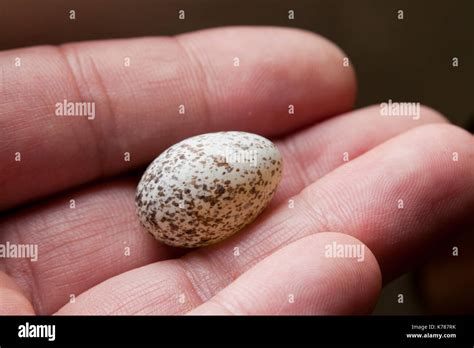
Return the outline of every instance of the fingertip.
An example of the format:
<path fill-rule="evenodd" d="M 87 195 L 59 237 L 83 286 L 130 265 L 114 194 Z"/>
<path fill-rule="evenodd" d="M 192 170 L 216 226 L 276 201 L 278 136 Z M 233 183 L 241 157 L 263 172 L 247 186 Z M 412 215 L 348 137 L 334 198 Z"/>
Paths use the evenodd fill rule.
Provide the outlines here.
<path fill-rule="evenodd" d="M 430 119 L 438 119 L 440 122 L 444 123 L 448 123 L 450 122 L 448 118 L 443 114 L 430 106 L 422 104 L 421 106 L 420 104 L 420 114 L 421 118 L 422 118 L 427 115 Z"/>
<path fill-rule="evenodd" d="M 313 279 L 313 288 L 326 292 L 326 300 L 330 302 L 316 307 L 315 313 L 320 314 L 361 315 L 370 314 L 375 306 L 382 287 L 382 273 L 379 265 L 373 253 L 366 245 L 356 238 L 347 234 L 339 232 L 320 232 L 301 239 L 294 243 L 295 249 L 293 253 L 313 259 L 312 266 L 322 274 L 321 279 Z M 326 288 L 321 290 L 320 281 L 326 284 Z"/>
<path fill-rule="evenodd" d="M 331 280 L 331 285 L 327 288 L 335 291 L 329 295 L 333 296 L 333 307 L 327 314 L 359 315 L 364 314 L 370 314 L 375 306 L 382 287 L 382 273 L 378 262 L 374 254 L 363 242 L 352 236 L 344 233 L 336 232 L 322 232 L 303 238 L 296 246 L 301 249 L 296 251 L 301 254 L 311 252 L 318 252 L 322 258 L 319 262 L 319 267 L 322 267 L 325 273 L 330 276 L 338 275 Z"/>

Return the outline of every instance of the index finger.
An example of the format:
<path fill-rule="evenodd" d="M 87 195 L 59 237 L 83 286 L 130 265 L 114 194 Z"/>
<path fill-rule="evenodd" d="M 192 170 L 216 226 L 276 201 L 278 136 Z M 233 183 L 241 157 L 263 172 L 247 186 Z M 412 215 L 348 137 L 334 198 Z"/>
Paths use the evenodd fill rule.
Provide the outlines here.
<path fill-rule="evenodd" d="M 298 30 L 278 28 L 219 28 L 174 37 L 151 38 L 75 43 L 57 47 L 45 46 L 0 52 L 0 63 L 2 67 L 0 109 L 0 186 L 2 194 L 0 209 L 6 209 L 33 199 L 102 177 L 112 175 L 147 163 L 167 147 L 183 138 L 200 133 L 221 130 L 245 130 L 269 136 L 281 135 L 323 118 L 350 109 L 356 92 L 353 70 L 343 66 L 343 54 L 337 47 L 319 36 Z M 62 105 L 65 115 L 70 105 L 74 115 L 76 105 L 83 105 L 87 117 L 56 116 Z"/>

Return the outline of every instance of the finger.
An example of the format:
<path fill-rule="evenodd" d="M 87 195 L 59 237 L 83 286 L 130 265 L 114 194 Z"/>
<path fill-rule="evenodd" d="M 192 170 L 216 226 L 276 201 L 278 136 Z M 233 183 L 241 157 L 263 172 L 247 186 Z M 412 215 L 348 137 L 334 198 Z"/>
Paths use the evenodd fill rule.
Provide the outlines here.
<path fill-rule="evenodd" d="M 82 295 L 82 303 L 86 306 L 64 307 L 64 312 L 86 310 L 91 303 L 98 303 L 94 310 L 104 310 L 108 313 L 157 313 L 183 313 L 209 299 L 256 263 L 285 245 L 311 234 L 328 230 L 341 231 L 354 236 L 368 246 L 378 259 L 385 282 L 413 267 L 429 253 L 433 245 L 450 235 L 454 224 L 473 219 L 471 212 L 474 206 L 474 169 L 472 165 L 474 154 L 473 137 L 462 129 L 449 125 L 428 125 L 413 129 L 382 144 L 356 159 L 336 169 L 305 189 L 294 198 L 295 205 L 293 209 L 284 204 L 266 211 L 248 229 L 221 243 L 187 254 L 177 262 L 168 261 L 134 270 L 113 278 L 89 290 Z M 177 302 L 176 292 L 181 292 L 188 301 L 182 304 Z M 129 289 L 126 300 L 122 292 L 124 285 Z M 453 161 L 453 152 L 457 153 L 458 162 Z M 400 198 L 404 202 L 400 209 Z"/>
<path fill-rule="evenodd" d="M 455 224 L 473 220 L 472 211 L 474 207 L 474 141 L 472 135 L 457 127 L 450 125 L 426 125 L 408 131 L 376 147 L 370 151 L 333 171 L 311 185 L 295 196 L 293 209 L 285 203 L 266 213 L 244 233 L 213 247 L 189 255 L 188 262 L 195 264 L 197 283 L 203 278 L 217 277 L 223 272 L 241 273 L 270 253 L 288 243 L 318 231 L 342 231 L 359 239 L 371 249 L 380 264 L 385 282 L 411 268 L 423 259 L 436 242 L 451 236 Z M 243 251 L 242 256 L 236 259 L 232 258 L 232 251 L 237 246 Z M 227 279 L 221 276 L 221 283 Z M 453 153 L 459 161 L 454 161 Z"/>
<path fill-rule="evenodd" d="M 323 118 L 349 109 L 354 101 L 355 83 L 353 71 L 342 66 L 343 53 L 324 38 L 300 30 L 276 28 L 243 28 L 212 29 L 170 38 L 149 38 L 78 43 L 55 47 L 37 47 L 0 53 L 0 63 L 4 68 L 0 107 L 2 135 L 0 139 L 0 181 L 2 193 L 1 210 L 35 198 L 104 176 L 110 175 L 148 163 L 165 148 L 181 139 L 195 134 L 227 129 L 251 131 L 269 136 L 280 135 Z M 57 104 L 65 101 L 95 103 L 95 116 L 90 103 L 89 117 L 56 117 Z M 297 112 L 293 116 L 287 112 L 292 104 Z M 14 65 L 16 56 L 21 58 L 21 68 Z M 184 114 L 180 114 L 180 104 L 184 106 Z"/>
<path fill-rule="evenodd" d="M 385 141 L 410 129 L 423 125 L 435 123 L 448 123 L 447 119 L 434 110 L 424 106 L 420 106 L 420 117 L 416 119 L 405 117 L 395 117 L 389 118 L 381 116 L 380 106 L 374 105 L 368 107 L 349 112 L 343 115 L 332 118 L 304 130 L 295 135 L 288 136 L 276 143 L 284 159 L 283 180 L 271 204 L 276 205 L 294 195 L 298 194 L 304 187 L 308 186 L 320 178 L 348 161 L 356 158 Z"/>
<path fill-rule="evenodd" d="M 217 284 L 227 282 L 224 273 L 239 274 L 270 253 L 293 241 L 318 231 L 342 231 L 359 239 L 371 249 L 380 264 L 385 282 L 411 268 L 423 259 L 436 242 L 451 236 L 455 224 L 472 220 L 472 210 L 474 206 L 474 168 L 473 164 L 474 150 L 472 135 L 457 127 L 450 125 L 426 125 L 408 131 L 378 146 L 361 156 L 341 166 L 306 188 L 293 198 L 294 208 L 285 203 L 265 213 L 246 231 L 218 245 L 189 255 L 187 262 L 194 265 L 190 273 L 196 273 L 196 282 L 212 277 L 221 277 Z M 240 258 L 232 258 L 234 247 L 238 247 L 242 252 Z M 457 157 L 458 161 L 453 161 L 453 152 Z"/>
<path fill-rule="evenodd" d="M 246 315 L 355 315 L 370 314 L 376 303 L 381 287 L 381 273 L 375 257 L 361 242 L 350 236 L 339 233 L 319 233 L 298 240 L 282 248 L 261 261 L 212 298 L 188 314 L 198 314 L 223 315 L 229 314 Z M 332 250 L 337 248 L 348 251 L 335 258 Z"/>
<path fill-rule="evenodd" d="M 11 274 L 15 274 L 28 287 L 24 290 L 39 294 L 34 305 L 48 313 L 54 312 L 68 300 L 71 294 L 77 295 L 108 278 L 146 264 L 176 256 L 167 247 L 153 241 L 144 234 L 136 219 L 133 200 L 136 180 L 124 180 L 116 184 L 101 186 L 68 195 L 42 208 L 16 215 L 1 224 L 6 240 L 18 239 L 39 245 L 40 256 L 31 271 L 24 272 L 25 265 L 14 260 L 8 261 Z M 352 112 L 323 122 L 277 143 L 284 158 L 284 176 L 274 199 L 277 203 L 286 200 L 304 188 L 309 182 L 323 176 L 343 163 L 343 153 L 348 150 L 352 160 L 374 146 L 407 129 L 431 122 L 445 122 L 443 117 L 428 108 L 422 108 L 419 121 L 405 118 L 391 119 L 381 117 L 378 106 Z M 108 265 L 93 273 L 89 269 L 97 265 Z M 124 249 L 129 246 L 132 260 L 124 256 Z M 69 200 L 75 198 L 77 209 L 70 209 Z M 51 288 L 57 289 L 52 296 L 47 290 Z M 155 252 L 149 249 L 157 244 Z M 83 220 L 93 222 L 84 224 Z M 34 288 L 31 279 L 35 279 Z"/>
<path fill-rule="evenodd" d="M 282 314 L 296 313 L 303 314 L 315 313 L 324 314 L 358 314 L 370 312 L 376 300 L 381 281 L 379 268 L 371 252 L 364 248 L 364 262 L 336 258 L 324 259 L 324 256 L 337 254 L 322 254 L 329 243 L 332 248 L 334 243 L 350 244 L 352 250 L 362 247 L 359 241 L 349 236 L 332 233 L 323 233 L 295 242 L 292 246 L 277 252 L 247 274 L 238 279 L 207 307 L 205 303 L 197 313 L 201 313 L 205 310 L 216 309 L 215 305 L 219 298 L 228 297 L 242 291 L 235 300 L 242 304 L 240 310 L 234 307 L 236 311 L 251 314 L 271 313 L 272 308 Z M 165 261 L 142 267 L 113 278 L 87 291 L 76 299 L 76 303 L 69 303 L 58 311 L 58 315 L 134 314 L 183 313 L 210 299 L 205 282 L 197 283 L 189 271 L 193 266 L 180 259 Z M 259 290 L 265 298 L 260 299 L 261 304 L 255 304 L 259 300 L 250 296 Z M 280 301 L 295 299 L 295 307 L 286 306 Z M 214 284 L 216 279 L 209 278 L 206 283 Z M 228 274 L 230 285 L 233 281 L 233 274 Z M 339 297 L 336 292 L 342 289 Z M 139 291 L 141 296 L 134 296 Z"/>
<path fill-rule="evenodd" d="M 32 306 L 29 301 L 22 292 L 19 286 L 7 275 L 3 272 L 0 271 L 0 315 L 33 315 L 35 314 Z"/>

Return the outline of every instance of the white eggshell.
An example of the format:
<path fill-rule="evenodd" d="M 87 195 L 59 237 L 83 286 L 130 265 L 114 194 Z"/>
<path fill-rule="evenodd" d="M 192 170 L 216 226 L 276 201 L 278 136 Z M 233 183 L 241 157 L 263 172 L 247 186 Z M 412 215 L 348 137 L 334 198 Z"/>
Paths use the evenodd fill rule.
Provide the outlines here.
<path fill-rule="evenodd" d="M 230 236 L 250 223 L 260 214 L 270 201 L 281 179 L 282 169 L 282 158 L 276 146 L 270 141 L 258 135 L 242 132 L 231 131 L 203 134 L 186 139 L 170 147 L 154 160 L 147 169 L 138 184 L 136 199 L 138 217 L 142 225 L 157 239 L 169 245 L 189 248 L 213 244 Z"/>

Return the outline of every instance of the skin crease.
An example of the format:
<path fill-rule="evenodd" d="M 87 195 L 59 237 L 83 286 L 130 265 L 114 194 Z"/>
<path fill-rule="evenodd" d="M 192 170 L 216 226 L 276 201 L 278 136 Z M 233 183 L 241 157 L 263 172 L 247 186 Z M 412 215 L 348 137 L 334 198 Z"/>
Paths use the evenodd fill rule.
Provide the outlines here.
<path fill-rule="evenodd" d="M 300 300 L 297 306 L 282 306 L 279 314 L 345 314 L 370 313 L 377 298 L 381 283 L 417 266 L 425 255 L 427 242 L 440 243 L 457 231 L 446 227 L 453 222 L 471 222 L 474 203 L 474 139 L 468 132 L 446 124 L 444 117 L 423 106 L 420 120 L 381 117 L 377 106 L 349 112 L 355 99 L 355 77 L 352 69 L 342 66 L 343 53 L 330 42 L 314 34 L 293 29 L 248 27 L 211 29 L 170 38 L 150 38 L 88 42 L 52 47 L 47 46 L 0 52 L 0 63 L 6 70 L 0 105 L 0 162 L 1 208 L 7 212 L 0 223 L 0 243 L 38 243 L 39 259 L 34 263 L 19 259 L 0 259 L 0 289 L 9 313 L 66 314 L 139 314 L 228 313 L 271 314 L 277 300 L 287 303 L 287 295 L 291 290 Z M 282 182 L 270 206 L 255 223 L 223 243 L 187 253 L 155 242 L 141 229 L 135 217 L 134 194 L 138 180 L 136 176 L 111 177 L 143 167 L 167 147 L 191 135 L 219 130 L 245 130 L 273 139 L 281 152 L 285 164 Z M 366 244 L 368 261 L 359 264 L 307 254 L 305 245 L 320 246 L 334 241 Z M 93 121 L 63 118 L 51 119 L 57 100 L 95 100 L 97 118 Z M 265 272 L 285 263 L 281 276 L 292 278 L 280 283 L 269 283 L 262 296 L 254 289 Z M 389 207 L 402 195 L 410 209 L 399 211 Z M 185 98 L 187 116 L 177 120 L 175 112 Z M 26 67 L 15 71 L 10 63 L 19 54 Z M 123 69 L 123 51 L 134 57 L 130 69 Z M 22 162 L 12 164 L 12 153 L 22 151 Z M 231 59 L 237 55 L 241 58 L 240 70 L 234 70 Z M 366 280 L 366 292 L 358 293 L 360 277 Z M 317 295 L 325 292 L 334 294 L 331 303 Z M 458 151 L 460 161 L 453 165 L 449 155 Z M 288 118 L 288 104 L 295 105 L 296 114 Z M 132 162 L 123 162 L 123 152 L 130 151 Z M 177 295 L 185 294 L 186 302 L 177 306 Z M 349 151 L 351 162 L 341 161 L 344 151 Z M 236 292 L 242 295 L 238 304 L 230 302 Z M 131 257 L 123 257 L 124 244 L 130 248 Z M 69 199 L 75 198 L 77 209 L 69 209 Z M 314 286 L 322 287 L 320 292 L 303 292 Z M 70 294 L 78 295 L 74 304 L 68 303 Z M 295 209 L 288 209 L 288 199 L 294 199 Z M 237 245 L 242 252 L 237 259 L 233 253 Z M 315 272 L 314 263 L 325 272 Z"/>

